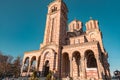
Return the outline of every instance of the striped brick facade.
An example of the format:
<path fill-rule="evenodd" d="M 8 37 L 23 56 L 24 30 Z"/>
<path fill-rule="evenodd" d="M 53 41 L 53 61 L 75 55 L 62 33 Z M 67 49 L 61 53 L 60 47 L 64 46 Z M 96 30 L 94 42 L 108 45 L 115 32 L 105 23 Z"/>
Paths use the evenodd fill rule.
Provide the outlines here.
<path fill-rule="evenodd" d="M 87 22 L 86 23 L 86 29 L 87 30 L 83 31 L 83 24 L 81 21 L 74 19 L 71 23 L 67 24 L 68 19 L 67 16 L 68 10 L 66 4 L 61 0 L 55 0 L 49 4 L 48 7 L 48 12 L 46 22 L 46 26 L 45 30 L 44 39 L 43 43 L 40 44 L 40 49 L 35 51 L 27 52 L 24 53 L 23 64 L 21 70 L 21 75 L 24 76 L 29 75 L 35 70 L 40 72 L 40 76 L 45 76 L 47 75 L 49 71 L 53 71 L 57 76 L 59 78 L 64 78 L 68 76 L 72 77 L 75 80 L 110 80 L 110 76 L 109 65 L 108 60 L 107 62 L 108 55 L 104 48 L 102 41 L 102 34 L 99 28 L 98 21 L 92 19 Z M 67 32 L 67 28 L 68 26 L 68 30 Z"/>

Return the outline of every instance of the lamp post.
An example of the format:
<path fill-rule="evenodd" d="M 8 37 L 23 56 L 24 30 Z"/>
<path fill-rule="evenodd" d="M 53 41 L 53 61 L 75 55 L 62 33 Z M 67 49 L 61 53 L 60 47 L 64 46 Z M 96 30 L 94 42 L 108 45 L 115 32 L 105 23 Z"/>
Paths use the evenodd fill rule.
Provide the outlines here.
<path fill-rule="evenodd" d="M 115 72 L 114 70 L 114 74 L 117 80 L 120 80 L 120 71 L 116 70 Z"/>

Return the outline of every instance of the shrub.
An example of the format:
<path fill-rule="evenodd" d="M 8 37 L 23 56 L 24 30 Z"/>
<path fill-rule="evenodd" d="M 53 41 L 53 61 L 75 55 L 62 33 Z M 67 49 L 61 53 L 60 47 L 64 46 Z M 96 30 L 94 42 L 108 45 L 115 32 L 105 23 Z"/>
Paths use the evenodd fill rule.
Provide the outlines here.
<path fill-rule="evenodd" d="M 37 72 L 35 70 L 29 80 L 39 80 L 41 79 L 37 78 Z"/>
<path fill-rule="evenodd" d="M 46 80 L 51 80 L 52 74 L 52 72 L 50 71 L 46 78 Z"/>

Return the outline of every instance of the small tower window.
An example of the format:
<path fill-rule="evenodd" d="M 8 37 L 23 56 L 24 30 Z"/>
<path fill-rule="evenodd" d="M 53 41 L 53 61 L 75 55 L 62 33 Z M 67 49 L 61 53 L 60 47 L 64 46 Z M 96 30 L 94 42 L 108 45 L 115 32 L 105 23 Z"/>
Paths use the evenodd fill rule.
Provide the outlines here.
<path fill-rule="evenodd" d="M 90 22 L 90 29 L 92 29 L 92 22 Z"/>
<path fill-rule="evenodd" d="M 51 12 L 54 12 L 54 10 L 53 8 Z"/>
<path fill-rule="evenodd" d="M 51 42 L 53 42 L 53 38 L 54 32 L 54 17 L 52 20 L 52 25 L 51 36 Z"/>
<path fill-rule="evenodd" d="M 77 24 L 77 29 L 79 29 L 79 24 Z"/>
<path fill-rule="evenodd" d="M 57 11 L 57 7 L 53 6 L 55 7 L 52 7 L 51 12 L 53 12 Z"/>
<path fill-rule="evenodd" d="M 74 29 L 74 23 L 73 25 L 73 31 Z"/>
<path fill-rule="evenodd" d="M 89 28 L 89 24 L 87 22 L 87 30 L 91 29 Z"/>
<path fill-rule="evenodd" d="M 55 7 L 55 11 L 57 11 L 57 7 Z"/>

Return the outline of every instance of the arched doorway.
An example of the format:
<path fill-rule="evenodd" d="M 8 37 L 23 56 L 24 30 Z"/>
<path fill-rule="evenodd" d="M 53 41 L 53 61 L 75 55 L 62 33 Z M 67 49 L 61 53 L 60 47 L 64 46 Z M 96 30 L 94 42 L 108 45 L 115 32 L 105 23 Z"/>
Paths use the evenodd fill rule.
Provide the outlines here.
<path fill-rule="evenodd" d="M 65 77 L 68 75 L 70 75 L 70 64 L 69 57 L 68 53 L 63 53 L 62 58 L 62 76 Z"/>
<path fill-rule="evenodd" d="M 49 72 L 50 71 L 51 71 L 56 68 L 56 57 L 55 59 L 56 56 L 55 51 L 52 49 L 45 49 L 41 55 L 40 61 L 39 70 L 41 72 L 41 76 L 42 76 L 46 77 Z"/>
<path fill-rule="evenodd" d="M 79 77 L 80 75 L 80 57 L 81 59 L 80 54 L 78 51 L 75 51 L 72 56 L 72 60 L 73 68 L 73 77 Z"/>
<path fill-rule="evenodd" d="M 49 65 L 49 61 L 47 60 L 45 61 L 44 70 L 44 77 L 45 77 L 49 74 L 49 70 L 50 66 Z"/>

